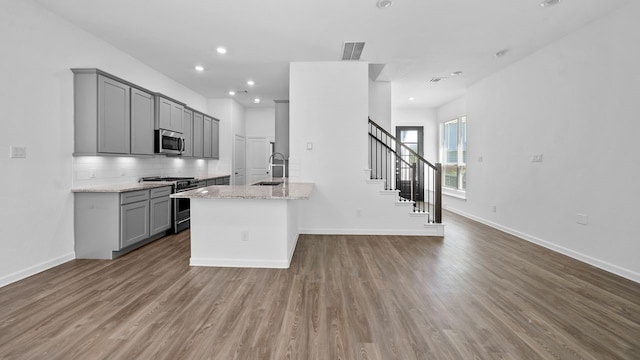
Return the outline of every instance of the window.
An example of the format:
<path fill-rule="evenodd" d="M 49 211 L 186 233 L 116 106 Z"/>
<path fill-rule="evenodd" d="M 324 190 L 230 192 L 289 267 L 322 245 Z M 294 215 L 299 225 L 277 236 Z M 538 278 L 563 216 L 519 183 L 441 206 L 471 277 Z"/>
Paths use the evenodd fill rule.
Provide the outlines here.
<path fill-rule="evenodd" d="M 466 115 L 446 122 L 441 126 L 441 157 L 443 165 L 443 188 L 461 191 L 466 191 L 466 166 L 467 156 L 466 133 Z"/>

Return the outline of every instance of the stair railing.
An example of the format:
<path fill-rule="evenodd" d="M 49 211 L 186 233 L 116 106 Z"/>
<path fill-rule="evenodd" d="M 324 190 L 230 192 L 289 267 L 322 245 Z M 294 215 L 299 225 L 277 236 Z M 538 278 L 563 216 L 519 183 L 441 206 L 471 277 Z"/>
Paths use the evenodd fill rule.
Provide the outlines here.
<path fill-rule="evenodd" d="M 369 178 L 384 180 L 385 190 L 400 190 L 400 196 L 399 201 L 412 201 L 414 213 L 427 213 L 427 223 L 442 223 L 442 187 L 441 183 L 442 173 L 442 167 L 440 163 L 432 164 L 419 154 L 402 143 L 372 120 L 369 118 L 369 142 L 370 152 L 369 157 L 371 173 Z"/>

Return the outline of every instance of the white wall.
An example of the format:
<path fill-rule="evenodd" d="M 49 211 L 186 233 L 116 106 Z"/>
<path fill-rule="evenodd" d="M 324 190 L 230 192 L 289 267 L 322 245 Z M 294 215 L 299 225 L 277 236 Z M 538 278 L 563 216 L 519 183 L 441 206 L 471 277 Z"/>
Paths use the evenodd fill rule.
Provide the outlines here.
<path fill-rule="evenodd" d="M 210 174 L 233 174 L 233 162 L 234 148 L 233 143 L 236 134 L 244 137 L 246 133 L 245 108 L 232 99 L 207 99 L 207 114 L 208 114 L 220 120 L 219 137 L 220 141 L 219 156 L 219 160 L 210 160 L 208 163 L 208 169 Z"/>
<path fill-rule="evenodd" d="M 369 112 L 368 114 L 371 119 L 387 131 L 391 130 L 392 115 L 391 102 L 391 96 L 392 94 L 390 82 L 376 81 L 369 80 L 368 84 L 369 98 Z"/>
<path fill-rule="evenodd" d="M 447 207 L 574 257 L 640 282 L 640 244 L 636 223 L 640 169 L 637 144 L 640 124 L 637 120 L 640 91 L 640 24 L 637 20 L 640 15 L 640 2 L 630 2 L 628 6 L 561 39 L 504 70 L 471 86 L 466 97 L 468 121 L 468 145 L 469 153 L 467 202 L 447 198 Z M 576 223 L 576 213 L 589 215 L 589 224 L 585 226 Z M 543 163 L 531 163 L 533 154 L 543 154 Z M 490 211 L 493 205 L 497 206 L 497 212 Z"/>
<path fill-rule="evenodd" d="M 2 60 L 0 64 L 0 103 L 5 110 L 2 120 L 4 136 L 0 140 L 2 176 L 0 182 L 3 190 L 0 194 L 0 227 L 4 230 L 0 239 L 0 286 L 74 258 L 72 177 L 73 127 L 73 78 L 70 67 L 96 67 L 155 91 L 159 91 L 196 107 L 205 106 L 205 99 L 97 38 L 64 21 L 30 0 L 0 2 L 0 39 Z M 9 145 L 27 146 L 27 159 L 8 159 Z"/>
<path fill-rule="evenodd" d="M 275 142 L 275 108 L 258 108 L 256 109 L 246 109 L 245 113 L 246 121 L 246 137 L 263 137 L 267 138 L 267 141 Z"/>
<path fill-rule="evenodd" d="M 307 181 L 315 183 L 314 192 L 309 200 L 301 201 L 301 226 L 304 232 L 343 232 L 365 226 L 366 215 L 358 218 L 356 208 L 367 208 L 367 199 L 370 195 L 364 185 L 367 165 L 368 67 L 368 63 L 354 62 L 299 62 L 290 64 L 290 176 L 293 181 Z M 313 150 L 307 150 L 307 143 L 313 144 Z"/>
<path fill-rule="evenodd" d="M 438 125 L 436 109 L 426 108 L 394 108 L 392 114 L 392 126 L 391 133 L 395 136 L 397 126 L 423 126 L 423 141 L 424 147 L 423 151 L 425 159 L 433 163 L 438 162 Z"/>

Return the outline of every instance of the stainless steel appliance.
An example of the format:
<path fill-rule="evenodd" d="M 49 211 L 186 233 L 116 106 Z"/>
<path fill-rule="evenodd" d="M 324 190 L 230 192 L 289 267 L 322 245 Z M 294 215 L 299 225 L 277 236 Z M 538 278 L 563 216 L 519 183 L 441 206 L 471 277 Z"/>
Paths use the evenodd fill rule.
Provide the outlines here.
<path fill-rule="evenodd" d="M 185 149 L 185 140 L 181 133 L 179 133 L 161 129 L 155 131 L 155 153 L 168 154 L 175 154 L 180 155 Z"/>
<path fill-rule="evenodd" d="M 189 199 L 172 199 L 172 229 L 173 233 L 177 233 L 190 227 L 190 203 Z M 192 177 L 164 177 L 156 176 L 154 177 L 144 177 L 139 180 L 142 182 L 156 182 L 161 181 L 171 183 L 173 191 L 171 192 L 176 193 L 191 190 L 198 187 L 198 180 Z"/>

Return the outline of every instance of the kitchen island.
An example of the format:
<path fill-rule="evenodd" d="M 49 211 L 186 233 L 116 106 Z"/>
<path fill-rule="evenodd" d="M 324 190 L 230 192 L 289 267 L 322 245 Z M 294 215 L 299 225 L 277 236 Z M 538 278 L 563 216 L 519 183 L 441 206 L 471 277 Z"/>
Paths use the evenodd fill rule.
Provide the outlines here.
<path fill-rule="evenodd" d="M 296 245 L 299 233 L 299 200 L 308 200 L 315 186 L 311 183 L 294 183 L 284 180 L 275 185 L 246 185 L 212 186 L 170 195 L 174 198 L 189 198 L 191 205 L 191 252 L 190 265 L 195 266 L 281 268 L 288 268 Z"/>

